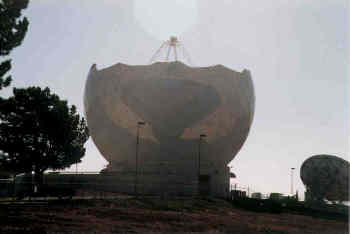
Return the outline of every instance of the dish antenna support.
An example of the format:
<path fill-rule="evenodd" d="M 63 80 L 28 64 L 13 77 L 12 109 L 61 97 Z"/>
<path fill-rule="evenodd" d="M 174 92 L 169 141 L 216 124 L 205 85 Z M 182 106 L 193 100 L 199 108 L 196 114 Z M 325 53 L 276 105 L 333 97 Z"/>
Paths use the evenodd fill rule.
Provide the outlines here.
<path fill-rule="evenodd" d="M 162 44 L 152 57 L 149 62 L 149 64 L 151 64 L 156 61 L 162 61 L 169 62 L 170 60 L 171 55 L 171 51 L 173 51 L 174 57 L 174 61 L 178 61 L 178 57 L 182 52 L 182 56 L 188 61 L 189 65 L 193 65 L 189 55 L 182 42 L 180 42 L 176 36 L 171 36 L 170 39 L 162 43 Z M 164 54 L 165 54 L 165 59 L 162 58 Z"/>

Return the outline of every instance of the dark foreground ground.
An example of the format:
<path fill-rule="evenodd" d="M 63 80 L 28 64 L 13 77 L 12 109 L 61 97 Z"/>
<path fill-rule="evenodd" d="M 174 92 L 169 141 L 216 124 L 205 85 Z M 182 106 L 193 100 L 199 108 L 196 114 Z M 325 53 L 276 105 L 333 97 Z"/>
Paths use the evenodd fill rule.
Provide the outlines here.
<path fill-rule="evenodd" d="M 48 202 L 35 201 L 18 203 L 0 203 L 0 233 L 249 233 L 267 233 L 326 234 L 348 234 L 348 221 L 327 219 L 288 213 L 275 214 L 267 213 L 259 213 L 243 210 L 234 206 L 227 201 L 210 199 L 164 200 L 152 198 L 120 198 L 99 200 L 91 199 L 77 200 L 52 200 Z"/>

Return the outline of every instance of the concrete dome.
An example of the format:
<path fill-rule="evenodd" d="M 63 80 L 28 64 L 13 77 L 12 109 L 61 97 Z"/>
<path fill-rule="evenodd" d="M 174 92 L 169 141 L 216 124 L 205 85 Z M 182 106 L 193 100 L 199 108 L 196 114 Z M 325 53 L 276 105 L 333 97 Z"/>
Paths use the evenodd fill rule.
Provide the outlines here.
<path fill-rule="evenodd" d="M 105 69 L 97 70 L 95 64 L 91 68 L 86 82 L 84 100 L 85 112 L 91 136 L 99 150 L 105 158 L 110 163 L 107 170 L 114 171 L 133 171 L 135 167 L 135 150 L 137 126 L 137 122 L 142 121 L 147 123 L 140 128 L 139 160 L 143 173 L 150 173 L 161 170 L 189 178 L 195 177 L 198 165 L 198 147 L 200 133 L 208 136 L 201 141 L 201 149 L 200 174 L 207 174 L 222 178 L 216 181 L 227 180 L 227 185 L 229 176 L 227 165 L 234 157 L 240 149 L 247 137 L 254 116 L 255 98 L 253 84 L 249 71 L 236 72 L 220 65 L 209 67 L 193 68 L 179 62 L 157 63 L 146 66 L 132 66 L 119 63 Z M 224 172 L 225 179 L 219 175 Z"/>

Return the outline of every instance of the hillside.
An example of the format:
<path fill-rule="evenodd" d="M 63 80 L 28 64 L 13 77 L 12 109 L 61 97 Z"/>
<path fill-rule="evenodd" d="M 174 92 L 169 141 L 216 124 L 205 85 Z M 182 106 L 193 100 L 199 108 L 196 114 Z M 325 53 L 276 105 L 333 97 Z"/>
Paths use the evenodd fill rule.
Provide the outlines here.
<path fill-rule="evenodd" d="M 175 233 L 252 233 L 262 233 L 331 234 L 341 234 L 348 233 L 348 226 L 347 221 L 316 218 L 296 214 L 280 213 L 282 214 L 257 213 L 240 209 L 223 200 L 202 199 L 186 200 L 168 200 L 145 198 L 136 199 L 129 197 L 125 198 L 96 200 L 52 200 L 48 202 L 4 203 L 0 204 L 0 233 Z"/>

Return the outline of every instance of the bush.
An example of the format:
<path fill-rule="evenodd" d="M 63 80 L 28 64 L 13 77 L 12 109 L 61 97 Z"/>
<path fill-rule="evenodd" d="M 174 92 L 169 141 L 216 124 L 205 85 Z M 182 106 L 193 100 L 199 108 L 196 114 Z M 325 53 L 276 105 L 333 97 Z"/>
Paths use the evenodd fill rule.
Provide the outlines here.
<path fill-rule="evenodd" d="M 242 198 L 238 198 L 233 200 L 233 205 L 237 206 L 238 207 L 252 211 L 259 212 L 279 213 L 281 213 L 283 210 L 282 204 L 276 201 L 270 199 L 264 200 L 251 198 L 243 197 Z"/>

